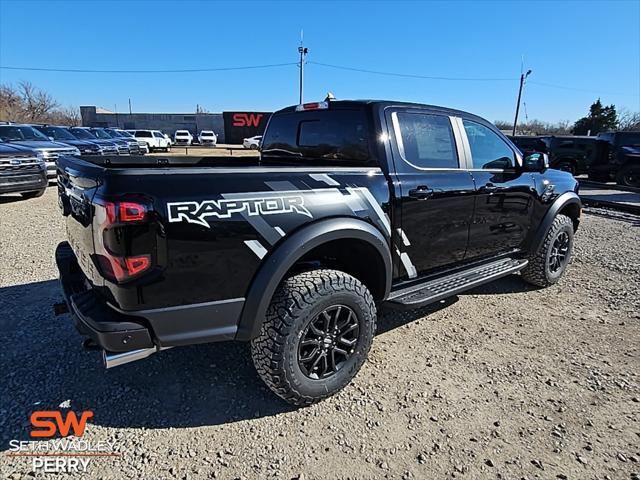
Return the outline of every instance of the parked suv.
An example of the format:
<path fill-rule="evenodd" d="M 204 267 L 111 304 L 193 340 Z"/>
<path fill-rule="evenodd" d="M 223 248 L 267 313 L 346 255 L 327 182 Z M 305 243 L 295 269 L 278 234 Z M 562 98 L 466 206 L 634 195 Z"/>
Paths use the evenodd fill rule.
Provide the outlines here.
<path fill-rule="evenodd" d="M 59 126 L 41 125 L 31 125 L 37 130 L 53 141 L 61 142 L 79 149 L 81 155 L 101 155 L 103 151 L 102 147 L 96 143 L 86 140 L 81 140 L 70 133 L 68 129 Z"/>
<path fill-rule="evenodd" d="M 43 134 L 29 125 L 15 124 L 8 124 L 6 125 L 0 125 L 0 139 L 5 142 L 23 146 L 34 150 L 40 154 L 46 163 L 47 175 L 49 179 L 56 179 L 56 160 L 62 155 L 80 155 L 78 148 L 63 143 L 52 141 Z"/>
<path fill-rule="evenodd" d="M 48 183 L 46 167 L 45 163 L 41 155 L 37 152 L 28 148 L 17 145 L 0 142 L 0 194 L 17 193 L 21 194 L 25 198 L 33 198 L 41 196 L 45 193 Z"/>
<path fill-rule="evenodd" d="M 88 141 L 97 145 L 101 148 L 101 155 L 119 155 L 118 145 L 110 139 L 107 140 L 103 139 L 99 139 L 92 135 L 87 128 L 81 127 L 61 127 L 63 128 L 77 138 L 81 140 Z"/>
<path fill-rule="evenodd" d="M 202 130 L 198 136 L 198 140 L 201 145 L 210 146 L 216 146 L 217 141 L 217 137 L 213 131 L 209 130 Z"/>
<path fill-rule="evenodd" d="M 143 150 L 140 144 L 142 143 L 137 140 L 131 135 L 129 133 L 119 129 L 111 128 L 104 128 L 103 130 L 115 140 L 124 140 L 127 144 L 129 149 L 129 153 L 133 155 L 144 154 Z"/>
<path fill-rule="evenodd" d="M 170 149 L 170 143 L 169 141 L 162 132 L 155 130 L 133 130 L 128 132 L 133 134 L 135 138 L 146 143 L 149 150 L 151 152 L 155 150 L 162 150 L 166 152 Z"/>
<path fill-rule="evenodd" d="M 141 359 L 166 348 L 226 340 L 249 341 L 253 362 L 261 378 L 278 395 L 295 405 L 308 405 L 336 393 L 351 381 L 365 361 L 376 332 L 377 311 L 381 304 L 400 310 L 421 307 L 516 272 L 530 283 L 543 288 L 559 281 L 569 264 L 581 213 L 577 182 L 569 173 L 547 168 L 547 155 L 536 153 L 523 158 L 519 150 L 490 122 L 466 112 L 428 105 L 377 101 L 331 101 L 292 106 L 272 114 L 264 135 L 260 157 L 245 157 L 241 166 L 227 156 L 150 158 L 67 157 L 60 162 L 59 202 L 70 240 L 57 246 L 56 259 L 67 305 L 89 349 L 103 349 L 107 368 Z"/>
<path fill-rule="evenodd" d="M 597 134 L 596 157 L 588 178 L 597 181 L 608 181 L 613 178 L 619 184 L 625 186 L 640 187 L 640 132 L 611 132 Z"/>
<path fill-rule="evenodd" d="M 193 138 L 192 134 L 187 130 L 177 130 L 174 135 L 174 144 L 177 146 L 184 145 L 189 146 L 192 144 Z"/>
<path fill-rule="evenodd" d="M 551 167 L 560 170 L 566 171 L 574 175 L 580 175 L 588 172 L 595 157 L 595 137 L 581 136 L 564 136 L 547 135 L 543 136 L 508 136 L 520 149 L 526 155 L 536 152 L 545 153 L 549 154 L 549 162 Z"/>

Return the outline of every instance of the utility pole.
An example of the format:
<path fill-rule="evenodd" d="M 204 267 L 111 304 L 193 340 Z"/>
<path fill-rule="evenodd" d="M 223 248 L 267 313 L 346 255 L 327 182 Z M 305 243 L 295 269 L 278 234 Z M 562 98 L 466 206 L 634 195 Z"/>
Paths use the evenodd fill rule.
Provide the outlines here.
<path fill-rule="evenodd" d="M 299 75 L 299 104 L 303 104 L 303 99 L 304 67 L 304 60 L 308 52 L 308 48 L 304 47 L 302 39 L 302 32 L 301 34 L 301 40 L 299 48 L 298 46 L 298 51 L 300 55 L 300 62 L 299 66 L 300 70 Z"/>
<path fill-rule="evenodd" d="M 132 113 L 131 100 L 129 97 L 128 101 L 129 107 L 129 112 L 130 116 Z"/>
<path fill-rule="evenodd" d="M 520 79 L 519 91 L 518 96 L 515 115 L 514 123 L 513 125 L 512 136 L 516 136 L 516 129 L 520 107 L 521 97 L 522 92 L 525 79 L 533 72 L 530 68 L 526 73 L 522 73 Z"/>

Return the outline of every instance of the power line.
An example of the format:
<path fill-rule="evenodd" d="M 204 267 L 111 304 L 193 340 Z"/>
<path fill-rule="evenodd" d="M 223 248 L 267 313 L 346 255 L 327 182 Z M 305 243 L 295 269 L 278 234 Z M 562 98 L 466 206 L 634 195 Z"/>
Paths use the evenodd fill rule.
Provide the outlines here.
<path fill-rule="evenodd" d="M 170 69 L 148 70 L 129 70 L 119 69 L 115 70 L 101 69 L 74 69 L 52 68 L 28 67 L 0 66 L 0 69 L 8 70 L 29 71 L 59 72 L 68 73 L 106 73 L 127 74 L 131 73 L 136 74 L 171 73 L 195 73 L 204 72 L 227 71 L 239 70 L 260 69 L 298 65 L 296 61 L 285 63 L 247 66 L 227 67 L 196 68 L 194 69 Z"/>
<path fill-rule="evenodd" d="M 513 81 L 518 80 L 518 77 L 500 78 L 460 77 L 432 76 L 414 74 L 391 72 L 380 71 L 356 68 L 336 65 L 312 61 L 308 61 L 307 63 L 336 69 L 381 75 L 400 77 L 426 79 L 456 81 Z"/>
<path fill-rule="evenodd" d="M 628 94 L 622 93 L 608 92 L 598 91 L 580 88 L 564 86 L 560 85 L 530 80 L 529 79 L 528 83 L 535 84 L 541 86 L 566 90 L 577 91 L 596 94 L 612 95 L 623 96 L 631 96 L 635 97 L 639 94 Z"/>

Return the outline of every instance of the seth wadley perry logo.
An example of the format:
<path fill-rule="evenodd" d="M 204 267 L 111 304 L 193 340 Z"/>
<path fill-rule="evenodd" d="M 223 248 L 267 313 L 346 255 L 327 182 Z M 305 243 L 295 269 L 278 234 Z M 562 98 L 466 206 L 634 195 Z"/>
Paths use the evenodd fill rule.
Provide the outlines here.
<path fill-rule="evenodd" d="M 31 429 L 30 436 L 34 441 L 13 439 L 9 441 L 9 451 L 5 454 L 9 457 L 24 458 L 31 458 L 32 472 L 57 473 L 86 473 L 93 457 L 117 456 L 121 455 L 114 452 L 115 442 L 101 441 L 95 442 L 83 439 L 87 422 L 93 415 L 93 411 L 84 411 L 78 416 L 74 411 L 69 411 L 65 414 L 59 411 L 34 411 L 30 416 Z M 53 438 L 58 435 L 63 438 Z"/>
<path fill-rule="evenodd" d="M 312 215 L 304 205 L 304 198 L 300 195 L 282 195 L 262 198 L 229 199 L 181 202 L 171 202 L 167 203 L 169 222 L 178 222 L 185 221 L 211 228 L 206 218 L 212 216 L 222 219 L 229 218 L 234 214 L 245 212 L 249 216 L 288 213 L 296 213 L 312 218 Z"/>

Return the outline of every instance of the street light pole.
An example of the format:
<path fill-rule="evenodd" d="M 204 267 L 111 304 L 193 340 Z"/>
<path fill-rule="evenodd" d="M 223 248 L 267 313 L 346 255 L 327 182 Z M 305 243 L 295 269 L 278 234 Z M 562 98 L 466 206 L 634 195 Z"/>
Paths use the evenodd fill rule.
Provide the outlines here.
<path fill-rule="evenodd" d="M 302 46 L 302 44 L 298 47 L 298 51 L 300 55 L 300 62 L 299 66 L 300 70 L 299 75 L 299 104 L 303 104 L 304 76 L 304 59 L 308 52 L 308 48 Z"/>
<path fill-rule="evenodd" d="M 522 73 L 520 79 L 519 91 L 517 101 L 515 116 L 512 133 L 512 137 L 516 135 L 516 129 L 518 118 L 522 92 L 525 79 L 533 72 L 529 69 L 526 73 Z"/>

